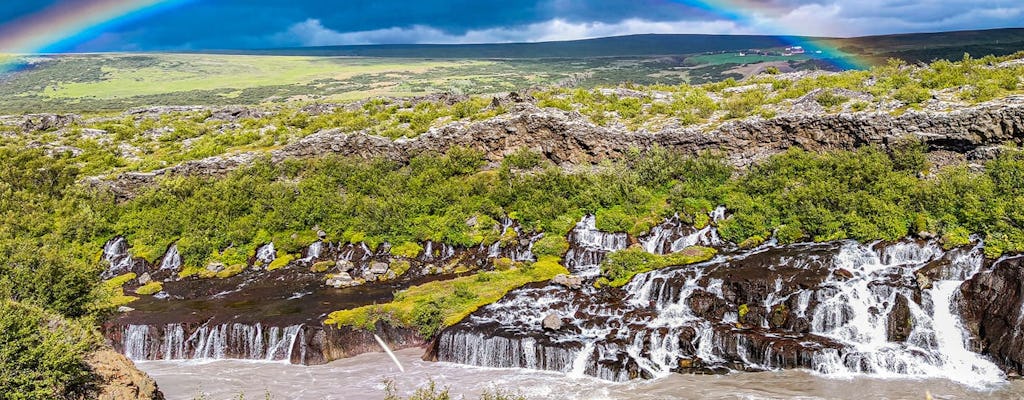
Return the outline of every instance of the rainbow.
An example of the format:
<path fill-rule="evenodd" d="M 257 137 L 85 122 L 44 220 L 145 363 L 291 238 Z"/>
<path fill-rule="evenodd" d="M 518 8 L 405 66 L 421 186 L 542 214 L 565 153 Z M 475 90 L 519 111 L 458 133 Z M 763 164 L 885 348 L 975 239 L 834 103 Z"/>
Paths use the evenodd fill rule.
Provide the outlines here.
<path fill-rule="evenodd" d="M 829 43 L 826 39 L 810 37 L 788 35 L 783 32 L 791 32 L 792 28 L 781 26 L 777 24 L 765 26 L 763 16 L 775 14 L 779 14 L 780 9 L 772 7 L 767 2 L 756 0 L 662 0 L 696 8 L 718 16 L 726 20 L 734 22 L 738 25 L 752 27 L 759 26 L 770 31 L 761 33 L 775 35 L 790 46 L 799 46 L 810 52 L 815 52 L 816 58 L 827 60 L 840 69 L 868 69 L 872 64 L 868 59 L 855 55 L 843 52 Z"/>
<path fill-rule="evenodd" d="M 0 27 L 0 54 L 37 54 L 71 49 L 76 45 L 96 37 L 125 22 L 163 12 L 195 0 L 62 0 L 55 5 Z M 660 0 L 704 10 L 741 26 L 764 26 L 763 16 L 779 12 L 761 1 L 755 0 Z M 801 46 L 810 51 L 821 52 L 820 58 L 827 59 L 844 69 L 856 69 L 865 68 L 870 64 L 866 61 L 842 52 L 822 39 L 781 35 L 782 40 L 792 46 Z M 771 33 L 777 34 L 792 30 L 779 26 L 770 26 Z M 7 66 L 0 56 L 0 72 L 9 68 L 14 61 L 8 61 Z"/>
<path fill-rule="evenodd" d="M 0 54 L 36 54 L 64 50 L 84 41 L 98 36 L 113 27 L 131 20 L 152 15 L 183 4 L 193 0 L 63 0 L 50 7 L 0 27 Z M 6 68 L 1 62 L 0 71 Z"/>

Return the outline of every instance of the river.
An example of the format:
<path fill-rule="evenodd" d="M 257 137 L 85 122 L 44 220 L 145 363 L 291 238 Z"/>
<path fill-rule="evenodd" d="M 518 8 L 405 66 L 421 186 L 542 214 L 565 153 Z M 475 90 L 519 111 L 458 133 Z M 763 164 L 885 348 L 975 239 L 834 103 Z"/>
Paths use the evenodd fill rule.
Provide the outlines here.
<path fill-rule="evenodd" d="M 210 400 L 237 399 L 241 393 L 249 399 L 263 399 L 268 392 L 276 400 L 355 400 L 383 398 L 384 379 L 393 379 L 401 394 L 406 395 L 432 379 L 441 387 L 449 387 L 454 398 L 476 399 L 481 391 L 496 388 L 518 391 L 529 399 L 626 399 L 630 400 L 667 399 L 924 399 L 927 390 L 937 399 L 1024 399 L 1024 381 L 1016 381 L 986 388 L 972 388 L 946 380 L 886 379 L 859 377 L 826 377 L 798 370 L 756 373 L 736 373 L 725 375 L 674 375 L 652 380 L 615 383 L 588 377 L 573 377 L 561 373 L 516 369 L 479 368 L 449 363 L 433 363 L 420 360 L 421 350 L 407 349 L 396 353 L 407 372 L 402 373 L 384 353 L 371 353 L 316 366 L 305 366 L 274 362 L 231 360 L 142 361 L 137 365 L 155 379 L 168 400 L 193 400 L 203 393 Z"/>

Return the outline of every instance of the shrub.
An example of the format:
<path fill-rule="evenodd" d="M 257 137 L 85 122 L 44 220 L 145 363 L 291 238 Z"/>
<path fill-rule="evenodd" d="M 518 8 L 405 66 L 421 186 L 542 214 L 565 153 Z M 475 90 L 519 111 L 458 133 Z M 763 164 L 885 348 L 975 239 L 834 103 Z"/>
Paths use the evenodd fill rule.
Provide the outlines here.
<path fill-rule="evenodd" d="M 0 397 L 25 400 L 70 399 L 83 398 L 92 377 L 82 358 L 97 345 L 98 341 L 87 324 L 63 319 L 40 308 L 21 304 L 7 300 L 0 300 L 0 372 Z"/>
<path fill-rule="evenodd" d="M 917 105 L 927 100 L 931 99 L 932 96 L 929 90 L 923 88 L 917 85 L 911 84 L 898 88 L 893 95 L 894 98 L 909 105 Z"/>
<path fill-rule="evenodd" d="M 709 260 L 717 253 L 715 249 L 697 246 L 691 246 L 679 252 L 663 255 L 657 255 L 649 253 L 639 246 L 610 253 L 601 265 L 602 276 L 607 279 L 606 284 L 613 287 L 621 287 L 630 281 L 635 275 L 671 266 L 686 265 Z"/>
<path fill-rule="evenodd" d="M 838 95 L 831 91 L 825 91 L 817 95 L 816 102 L 822 106 L 828 109 L 836 107 L 841 105 L 849 101 L 848 97 Z"/>
<path fill-rule="evenodd" d="M 389 251 L 393 255 L 401 257 L 410 258 L 415 258 L 423 251 L 423 247 L 419 243 L 415 242 L 405 242 L 399 245 L 391 247 Z"/>
<path fill-rule="evenodd" d="M 549 235 L 545 235 L 534 243 L 532 247 L 532 252 L 537 258 L 552 257 L 561 258 L 569 248 L 569 244 L 565 238 L 561 236 Z"/>

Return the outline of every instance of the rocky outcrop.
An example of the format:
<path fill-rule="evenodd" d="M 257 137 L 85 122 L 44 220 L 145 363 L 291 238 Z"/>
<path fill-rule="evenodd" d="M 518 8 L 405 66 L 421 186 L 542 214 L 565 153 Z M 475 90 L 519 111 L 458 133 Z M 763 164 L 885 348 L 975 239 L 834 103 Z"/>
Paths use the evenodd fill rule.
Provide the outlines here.
<path fill-rule="evenodd" d="M 22 131 L 27 133 L 58 130 L 81 120 L 81 116 L 74 114 L 27 114 L 19 116 L 0 116 L 0 126 L 7 126 L 19 128 Z"/>
<path fill-rule="evenodd" d="M 435 129 L 415 138 L 394 140 L 361 132 L 321 131 L 270 153 L 269 157 L 276 162 L 290 158 L 335 154 L 367 158 L 383 158 L 401 162 L 419 154 L 444 152 L 451 147 L 465 147 L 481 151 L 488 161 L 496 163 L 522 147 L 537 151 L 550 161 L 563 166 L 594 163 L 621 156 L 631 149 L 657 146 L 686 153 L 713 150 L 723 151 L 734 165 L 746 165 L 793 147 L 816 151 L 852 149 L 868 145 L 886 145 L 911 138 L 926 142 L 930 151 L 940 153 L 939 160 L 957 161 L 983 159 L 992 156 L 992 147 L 1008 143 L 1024 143 L 1024 96 L 1014 96 L 948 112 L 910 110 L 897 116 L 882 112 L 843 113 L 837 114 L 791 113 L 768 119 L 758 117 L 726 122 L 716 126 L 681 127 L 669 125 L 657 131 L 630 131 L 621 126 L 596 126 L 580 114 L 550 108 L 542 109 L 528 102 L 501 101 L 510 104 L 511 112 L 483 121 L 468 123 L 461 120 Z M 240 153 L 187 162 L 147 174 L 128 174 L 111 181 L 94 182 L 115 187 L 120 192 L 130 194 L 132 187 L 150 182 L 159 175 L 220 175 L 261 157 L 262 153 Z"/>
<path fill-rule="evenodd" d="M 962 285 L 959 306 L 965 325 L 975 339 L 974 347 L 976 351 L 988 356 L 1008 373 L 1019 376 L 1024 375 L 1024 257 L 1017 257 L 993 263 L 991 269 L 979 273 Z"/>
<path fill-rule="evenodd" d="M 155 381 L 143 372 L 137 369 L 132 361 L 111 349 L 103 349 L 90 354 L 85 361 L 96 378 L 95 392 L 91 394 L 91 398 L 102 400 L 127 400 L 131 399 L 144 400 L 163 400 L 164 396 L 159 390 Z"/>

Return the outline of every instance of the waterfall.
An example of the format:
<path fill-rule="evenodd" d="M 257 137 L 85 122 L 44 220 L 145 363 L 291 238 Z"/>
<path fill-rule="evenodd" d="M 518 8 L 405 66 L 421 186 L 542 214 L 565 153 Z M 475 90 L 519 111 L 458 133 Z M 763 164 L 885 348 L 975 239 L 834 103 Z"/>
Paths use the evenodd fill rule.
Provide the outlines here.
<path fill-rule="evenodd" d="M 318 241 L 311 244 L 307 249 L 306 256 L 299 260 L 301 262 L 310 263 L 320 258 L 322 252 L 323 244 L 325 244 L 321 241 Z"/>
<path fill-rule="evenodd" d="M 103 247 L 102 258 L 109 263 L 109 267 L 101 275 L 101 279 L 109 279 L 131 271 L 133 264 L 132 257 L 128 250 L 128 243 L 124 237 L 118 236 L 105 243 Z"/>
<path fill-rule="evenodd" d="M 596 217 L 592 215 L 587 215 L 580 220 L 569 234 L 570 249 L 565 256 L 565 266 L 576 274 L 589 277 L 596 276 L 599 272 L 599 265 L 608 252 L 625 249 L 628 245 L 628 235 L 624 233 L 609 233 L 598 230 L 596 226 Z"/>
<path fill-rule="evenodd" d="M 123 346 L 125 356 L 131 359 L 138 360 L 143 360 L 149 358 L 149 345 L 148 341 L 149 331 L 149 326 L 145 325 L 130 325 L 126 327 L 123 336 Z"/>
<path fill-rule="evenodd" d="M 984 385 L 1002 381 L 1003 375 L 993 363 L 969 350 L 968 337 L 954 306 L 959 286 L 982 267 L 982 245 L 945 251 L 937 243 L 906 241 L 862 245 L 851 241 L 833 243 L 762 247 L 690 266 L 672 267 L 638 275 L 622 289 L 625 297 L 611 301 L 590 284 L 575 292 L 556 285 L 518 289 L 441 333 L 438 351 L 440 360 L 483 366 L 544 369 L 615 380 L 662 376 L 677 371 L 761 370 L 799 367 L 832 376 L 867 375 L 885 377 L 947 378 L 968 385 Z M 571 249 L 565 260 L 577 274 L 596 278 L 596 266 L 608 251 L 626 246 L 626 235 L 597 232 L 592 216 L 587 216 L 570 232 Z M 651 253 L 674 249 L 673 243 L 691 243 L 693 232 L 684 230 L 669 219 L 640 241 Z M 554 331 L 543 328 L 543 319 L 553 313 L 567 317 L 564 328 Z M 719 240 L 713 227 L 706 227 L 697 244 Z M 927 269 L 933 278 L 931 287 L 919 288 L 918 274 Z M 718 209 L 712 217 L 719 220 L 725 211 Z"/>
<path fill-rule="evenodd" d="M 161 326 L 141 325 L 128 325 L 124 327 L 122 345 L 124 354 L 131 359 L 139 361 L 143 360 L 210 359 L 220 359 L 231 358 L 289 362 L 294 361 L 301 363 L 305 361 L 305 337 L 302 325 L 278 326 L 265 327 L 261 324 L 224 323 L 226 324 L 204 324 L 191 329 L 181 324 L 169 324 Z"/>
<path fill-rule="evenodd" d="M 270 263 L 276 259 L 276 252 L 274 244 L 272 242 L 258 248 L 256 252 L 256 260 L 266 265 Z"/>
<path fill-rule="evenodd" d="M 175 271 L 179 270 L 182 264 L 182 259 L 179 252 L 176 244 L 172 244 L 168 249 L 164 255 L 161 262 L 159 270 L 166 270 Z"/>

